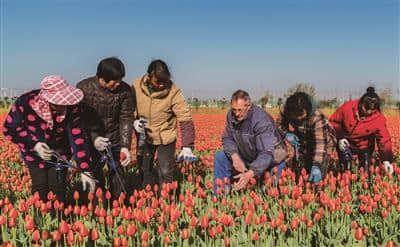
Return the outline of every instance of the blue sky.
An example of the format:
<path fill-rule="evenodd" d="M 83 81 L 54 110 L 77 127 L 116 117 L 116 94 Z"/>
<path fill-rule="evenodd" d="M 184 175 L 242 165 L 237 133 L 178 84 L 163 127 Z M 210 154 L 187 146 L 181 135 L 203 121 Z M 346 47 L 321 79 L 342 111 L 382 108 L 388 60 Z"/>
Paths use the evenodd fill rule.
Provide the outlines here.
<path fill-rule="evenodd" d="M 152 59 L 161 58 L 169 64 L 175 82 L 183 89 L 186 96 L 196 96 L 201 98 L 229 96 L 237 87 L 248 90 L 253 98 L 261 96 L 264 91 L 269 90 L 276 94 L 282 94 L 289 86 L 299 82 L 313 83 L 320 95 L 331 96 L 335 94 L 362 94 L 369 83 L 374 82 L 378 88 L 391 87 L 395 90 L 400 87 L 399 62 L 399 1 L 330 1 L 326 0 L 240 1 L 195 0 L 145 1 L 99 0 L 95 1 L 61 0 L 41 1 L 1 0 L 1 86 L 11 88 L 36 88 L 43 77 L 50 74 L 61 74 L 72 84 L 95 73 L 98 62 L 107 56 L 117 56 L 124 62 L 127 72 L 125 81 L 130 82 L 143 74 Z"/>

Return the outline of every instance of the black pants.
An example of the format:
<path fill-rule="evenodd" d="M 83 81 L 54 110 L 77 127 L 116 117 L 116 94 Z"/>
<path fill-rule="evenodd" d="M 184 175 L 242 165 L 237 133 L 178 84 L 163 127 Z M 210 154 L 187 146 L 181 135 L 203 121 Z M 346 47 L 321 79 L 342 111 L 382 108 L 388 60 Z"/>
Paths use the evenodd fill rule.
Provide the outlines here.
<path fill-rule="evenodd" d="M 374 150 L 366 149 L 364 150 L 351 150 L 351 151 L 353 155 L 357 155 L 359 162 L 359 167 L 364 167 L 365 171 L 369 170 L 369 166 L 372 164 L 371 159 L 373 151 Z M 337 147 L 337 151 L 339 155 L 339 159 L 341 164 L 345 164 L 346 162 L 345 158 L 345 154 L 338 148 Z"/>
<path fill-rule="evenodd" d="M 122 191 L 123 192 L 124 192 L 123 188 L 126 187 L 125 177 L 125 173 L 124 169 L 120 163 L 119 158 L 119 150 L 113 150 L 113 156 L 116 163 L 117 169 L 117 171 L 112 170 L 110 166 L 108 167 L 109 173 L 108 179 L 109 183 L 109 190 L 111 194 L 112 198 L 112 200 L 117 200 Z M 101 157 L 95 157 L 95 161 L 94 176 L 99 182 L 99 186 L 104 190 L 106 189 L 106 185 L 105 178 L 103 170 L 105 163 L 101 161 Z M 117 174 L 118 171 L 118 176 Z"/>
<path fill-rule="evenodd" d="M 58 173 L 54 167 L 48 168 L 29 167 L 29 170 L 32 181 L 32 194 L 38 192 L 42 201 L 47 201 L 47 196 L 50 191 L 56 194 L 58 201 L 66 203 L 66 181 L 65 181 L 67 173 L 67 168 L 62 168 Z"/>
<path fill-rule="evenodd" d="M 143 186 L 150 185 L 154 185 L 157 181 L 157 177 L 160 185 L 164 183 L 169 183 L 175 180 L 176 171 L 175 154 L 176 144 L 176 140 L 175 142 L 165 145 L 154 145 L 146 143 L 143 148 L 143 156 L 139 156 L 137 157 Z M 157 151 L 158 165 L 157 171 L 153 166 L 155 154 Z"/>

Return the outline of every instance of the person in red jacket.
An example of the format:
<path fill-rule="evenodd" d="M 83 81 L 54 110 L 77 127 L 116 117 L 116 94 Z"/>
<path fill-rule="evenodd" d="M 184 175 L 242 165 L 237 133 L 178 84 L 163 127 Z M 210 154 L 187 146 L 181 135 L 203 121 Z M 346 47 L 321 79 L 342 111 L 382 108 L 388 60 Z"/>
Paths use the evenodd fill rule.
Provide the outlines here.
<path fill-rule="evenodd" d="M 383 163 L 385 169 L 389 174 L 393 173 L 393 168 L 392 164 L 393 158 L 391 138 L 386 126 L 386 120 L 380 109 L 380 99 L 373 87 L 368 87 L 367 91 L 360 99 L 348 101 L 338 108 L 334 114 L 329 118 L 331 125 L 335 128 L 338 141 L 339 139 L 338 146 L 339 156 L 343 165 L 344 160 L 343 159 L 345 150 L 349 147 L 352 152 L 358 155 L 360 163 L 369 165 L 371 163 L 370 158 L 374 151 L 376 142 L 379 150 L 380 158 Z"/>
<path fill-rule="evenodd" d="M 38 192 L 41 200 L 46 201 L 49 191 L 55 193 L 59 201 L 66 202 L 66 180 L 67 168 L 56 169 L 55 165 L 51 162 L 56 162 L 55 151 L 65 159 L 69 160 L 73 157 L 77 164 L 77 167 L 82 171 L 81 178 L 83 185 L 83 189 L 89 188 L 90 191 L 94 191 L 95 185 L 90 165 L 92 159 L 89 153 L 89 146 L 86 140 L 87 134 L 81 120 L 81 109 L 78 104 L 83 99 L 83 94 L 81 90 L 74 87 L 70 86 L 62 76 L 52 75 L 44 78 L 41 83 L 41 89 L 28 92 L 20 96 L 12 107 L 4 123 L 3 133 L 6 138 L 19 146 L 24 163 L 28 166 L 30 175 L 32 180 L 32 193 Z"/>

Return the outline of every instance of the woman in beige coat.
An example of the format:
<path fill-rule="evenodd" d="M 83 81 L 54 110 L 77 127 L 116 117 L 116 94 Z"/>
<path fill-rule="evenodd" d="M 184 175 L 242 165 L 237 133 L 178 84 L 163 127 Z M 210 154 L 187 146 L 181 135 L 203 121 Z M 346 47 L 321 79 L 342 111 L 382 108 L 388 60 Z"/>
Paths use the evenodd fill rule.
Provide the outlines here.
<path fill-rule="evenodd" d="M 140 170 L 143 186 L 155 184 L 155 175 L 159 174 L 159 184 L 171 182 L 175 180 L 176 167 L 175 160 L 175 151 L 178 128 L 178 122 L 182 135 L 182 150 L 178 156 L 177 162 L 187 160 L 192 161 L 197 159 L 193 153 L 195 133 L 194 126 L 189 108 L 186 103 L 182 92 L 171 80 L 171 75 L 165 62 L 161 60 L 155 60 L 150 63 L 146 74 L 142 77 L 134 81 L 133 87 L 136 98 L 137 105 L 134 126 L 137 133 L 138 141 L 138 153 L 137 158 Z M 153 164 L 156 150 L 158 157 L 158 171 L 154 173 Z"/>

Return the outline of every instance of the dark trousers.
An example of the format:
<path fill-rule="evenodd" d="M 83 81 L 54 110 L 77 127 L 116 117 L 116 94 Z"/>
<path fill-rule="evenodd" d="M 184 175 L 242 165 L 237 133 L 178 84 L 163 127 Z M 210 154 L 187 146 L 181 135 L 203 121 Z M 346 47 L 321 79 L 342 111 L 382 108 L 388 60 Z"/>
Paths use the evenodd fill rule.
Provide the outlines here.
<path fill-rule="evenodd" d="M 364 150 L 351 150 L 352 155 L 357 155 L 359 163 L 359 167 L 364 167 L 364 169 L 369 170 L 369 166 L 372 164 L 371 159 L 373 151 L 373 150 L 366 149 Z M 345 153 L 343 152 L 338 148 L 337 147 L 337 151 L 339 156 L 340 163 L 344 165 L 346 164 Z"/>
<path fill-rule="evenodd" d="M 108 169 L 108 174 L 109 190 L 111 194 L 112 200 L 118 200 L 119 196 L 123 191 L 123 187 L 126 187 L 125 177 L 125 173 L 124 169 L 120 163 L 119 158 L 119 150 L 113 150 L 113 156 L 116 164 L 117 170 L 112 170 L 109 164 Z M 106 183 L 104 174 L 103 169 L 106 163 L 101 161 L 101 156 L 95 158 L 96 162 L 95 160 L 94 177 L 99 181 L 99 185 L 104 191 L 106 188 Z M 117 174 L 118 171 L 118 176 Z"/>
<path fill-rule="evenodd" d="M 66 182 L 67 168 L 62 168 L 58 173 L 54 167 L 48 168 L 29 167 L 29 170 L 32 181 L 32 194 L 38 192 L 42 201 L 47 201 L 47 196 L 50 191 L 56 194 L 58 201 L 66 203 Z"/>
<path fill-rule="evenodd" d="M 154 145 L 146 143 L 143 147 L 143 152 L 142 156 L 137 157 L 143 186 L 150 185 L 155 185 L 158 176 L 158 182 L 160 185 L 164 183 L 169 183 L 175 180 L 176 171 L 175 154 L 176 145 L 176 141 L 166 145 Z M 153 165 L 156 152 L 157 151 L 158 165 L 157 171 Z"/>

